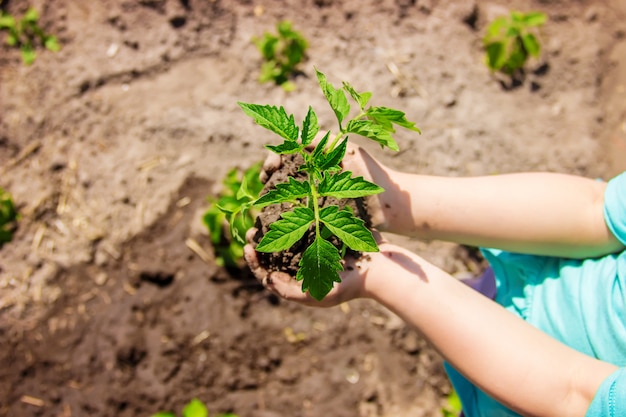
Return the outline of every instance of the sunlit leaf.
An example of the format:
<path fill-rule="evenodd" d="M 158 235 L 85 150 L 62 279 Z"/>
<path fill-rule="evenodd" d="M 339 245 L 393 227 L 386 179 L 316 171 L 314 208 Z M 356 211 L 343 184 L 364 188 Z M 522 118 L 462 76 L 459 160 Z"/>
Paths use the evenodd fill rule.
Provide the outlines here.
<path fill-rule="evenodd" d="M 347 246 L 356 251 L 371 252 L 378 252 L 378 247 L 371 231 L 364 226 L 364 221 L 358 218 L 349 210 L 341 210 L 336 206 L 328 206 L 320 210 L 320 217 L 325 226 L 336 236 L 344 242 Z"/>
<path fill-rule="evenodd" d="M 258 207 L 263 207 L 267 205 L 285 202 L 292 202 L 296 200 L 301 199 L 309 195 L 311 191 L 310 184 L 306 181 L 296 181 L 293 177 L 289 177 L 288 182 L 276 184 L 276 187 L 257 199 L 253 204 Z"/>
<path fill-rule="evenodd" d="M 337 248 L 329 242 L 318 236 L 314 241 L 304 252 L 299 264 L 300 267 L 296 275 L 296 279 L 302 281 L 302 292 L 309 291 L 309 294 L 318 301 L 323 299 L 332 289 L 335 282 L 342 282 L 337 272 L 343 270 L 341 263 L 341 257 Z"/>
<path fill-rule="evenodd" d="M 288 249 L 302 237 L 315 219 L 314 211 L 308 208 L 299 207 L 291 211 L 283 213 L 281 219 L 271 224 L 270 229 L 264 236 L 257 246 L 256 250 L 262 252 L 277 252 Z"/>
<path fill-rule="evenodd" d="M 343 121 L 348 115 L 350 110 L 350 106 L 343 90 L 341 89 L 337 89 L 329 82 L 324 74 L 316 69 L 315 69 L 320 87 L 330 106 L 334 112 L 340 125 L 341 125 Z"/>
<path fill-rule="evenodd" d="M 261 105 L 238 102 L 239 105 L 248 116 L 252 117 L 257 124 L 277 134 L 287 140 L 294 141 L 298 139 L 299 130 L 295 123 L 293 115 L 288 115 L 283 107 L 279 107 L 268 105 Z"/>
<path fill-rule="evenodd" d="M 380 193 L 384 191 L 383 188 L 375 184 L 365 180 L 361 177 L 351 178 L 352 173 L 348 171 L 345 171 L 340 173 L 332 175 L 330 174 L 325 175 L 318 186 L 318 193 L 322 196 L 330 196 L 342 199 L 345 198 L 356 198 L 363 197 Z"/>

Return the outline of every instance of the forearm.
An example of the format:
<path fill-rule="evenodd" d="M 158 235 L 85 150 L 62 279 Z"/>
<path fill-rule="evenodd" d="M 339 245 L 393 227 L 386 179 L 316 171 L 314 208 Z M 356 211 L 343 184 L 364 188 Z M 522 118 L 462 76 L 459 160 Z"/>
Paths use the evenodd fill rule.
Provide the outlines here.
<path fill-rule="evenodd" d="M 446 240 L 470 245 L 497 248 L 517 252 L 568 257 L 588 257 L 599 256 L 619 250 L 623 247 L 608 230 L 603 217 L 603 205 L 604 183 L 580 177 L 561 174 L 541 173 L 513 174 L 464 178 L 449 178 L 408 174 L 389 170 L 380 178 L 384 178 L 386 192 L 380 196 L 386 222 L 385 227 L 386 231 L 428 239 Z"/>
<path fill-rule="evenodd" d="M 387 246 L 375 257 L 365 279 L 365 293 L 390 309 L 419 330 L 457 370 L 497 400 L 525 415 L 550 416 L 583 416 L 595 392 L 603 380 L 613 371 L 614 367 L 587 357 L 561 344 L 432 265 L 410 252 Z"/>

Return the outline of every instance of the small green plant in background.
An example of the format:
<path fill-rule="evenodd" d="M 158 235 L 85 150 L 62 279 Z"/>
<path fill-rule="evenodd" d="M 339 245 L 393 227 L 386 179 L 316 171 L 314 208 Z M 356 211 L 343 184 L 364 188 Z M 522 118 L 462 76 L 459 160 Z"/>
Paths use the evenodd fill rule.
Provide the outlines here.
<path fill-rule="evenodd" d="M 259 178 L 261 167 L 261 162 L 253 165 L 243 172 L 235 168 L 231 169 L 223 179 L 221 191 L 217 198 L 209 197 L 210 206 L 203 216 L 203 222 L 209 231 L 211 241 L 215 250 L 217 265 L 229 268 L 238 268 L 243 257 L 243 243 L 246 231 L 254 225 L 256 213 L 247 209 L 243 206 L 258 197 L 263 187 Z"/>
<path fill-rule="evenodd" d="M 508 16 L 498 17 L 490 23 L 483 38 L 483 43 L 486 55 L 486 65 L 493 71 L 501 71 L 511 76 L 523 68 L 530 57 L 539 57 L 541 50 L 537 29 L 546 22 L 547 16 L 541 12 L 533 12 L 525 13 L 514 11 Z"/>
<path fill-rule="evenodd" d="M 458 417 L 462 410 L 462 406 L 461 401 L 456 391 L 452 390 L 446 398 L 446 405 L 441 409 L 442 417 Z"/>
<path fill-rule="evenodd" d="M 18 213 L 16 209 L 11 195 L 0 187 L 0 248 L 3 243 L 10 242 L 13 236 L 13 230 L 18 217 Z"/>
<path fill-rule="evenodd" d="M 269 150 L 279 155 L 300 154 L 305 162 L 300 168 L 307 176 L 301 181 L 289 176 L 286 182 L 277 184 L 275 188 L 248 204 L 257 208 L 285 202 L 294 204 L 293 210 L 282 213 L 281 219 L 270 225 L 270 229 L 259 242 L 256 250 L 262 252 L 277 252 L 288 250 L 306 234 L 310 227 L 314 227 L 315 237 L 313 243 L 304 250 L 296 276 L 296 280 L 302 280 L 302 289 L 318 300 L 323 299 L 333 287 L 334 282 L 340 282 L 338 271 L 343 270 L 341 259 L 346 247 L 358 252 L 377 252 L 378 247 L 371 232 L 365 225 L 349 208 L 341 209 L 336 205 L 321 207 L 321 198 L 354 199 L 376 194 L 385 190 L 361 177 L 353 177 L 351 172 L 341 170 L 341 164 L 347 148 L 348 134 L 356 134 L 376 141 L 383 147 L 398 150 L 398 146 L 392 135 L 395 125 L 419 132 L 414 123 L 407 120 L 403 112 L 383 106 L 367 106 L 372 94 L 368 92 L 358 93 L 348 82 L 343 82 L 342 88 L 336 88 L 329 82 L 324 74 L 316 70 L 318 82 L 337 119 L 339 130 L 333 137 L 329 130 L 311 151 L 310 149 L 320 128 L 316 114 L 310 106 L 300 128 L 296 123 L 293 115 L 288 115 L 283 107 L 243 103 L 239 102 L 240 107 L 259 125 L 280 136 L 284 141 L 278 145 L 265 145 Z M 348 118 L 351 108 L 347 96 L 352 98 L 358 106 L 358 113 L 353 118 Z M 341 251 L 327 239 L 334 235 L 345 245 Z"/>
<path fill-rule="evenodd" d="M 6 43 L 10 46 L 20 48 L 21 53 L 24 64 L 29 65 L 33 63 L 36 57 L 35 47 L 39 43 L 49 50 L 55 52 L 60 50 L 60 46 L 56 37 L 45 33 L 38 23 L 39 19 L 39 13 L 33 8 L 29 8 L 22 18 L 18 19 L 5 11 L 0 11 L 0 30 L 4 30 L 8 32 L 6 39 Z"/>
<path fill-rule="evenodd" d="M 264 60 L 261 69 L 259 80 L 262 83 L 271 81 L 280 86 L 286 91 L 293 91 L 296 85 L 290 81 L 290 77 L 294 74 L 299 64 L 304 60 L 306 51 L 308 47 L 308 42 L 301 33 L 293 29 L 291 22 L 287 21 L 281 21 L 276 25 L 277 33 L 273 34 L 266 32 L 262 37 L 253 37 L 252 41 L 256 46 L 260 52 Z"/>
<path fill-rule="evenodd" d="M 181 417 L 207 417 L 209 416 L 207 408 L 202 401 L 194 398 L 188 403 L 184 406 Z M 176 417 L 176 414 L 172 412 L 158 412 L 150 417 Z M 215 414 L 214 417 L 238 417 L 237 415 L 229 413 Z"/>

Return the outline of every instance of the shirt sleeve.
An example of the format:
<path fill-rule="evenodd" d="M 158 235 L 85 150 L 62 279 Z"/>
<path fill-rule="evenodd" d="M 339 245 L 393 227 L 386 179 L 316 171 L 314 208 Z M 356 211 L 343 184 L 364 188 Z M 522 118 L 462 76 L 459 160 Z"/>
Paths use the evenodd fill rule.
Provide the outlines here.
<path fill-rule="evenodd" d="M 626 416 L 626 368 L 620 368 L 607 377 L 596 393 L 592 402 L 586 413 L 585 417 L 617 417 Z"/>
<path fill-rule="evenodd" d="M 604 211 L 604 215 L 607 225 L 616 238 L 621 242 L 626 245 L 626 171 L 615 177 L 608 182 L 605 192 Z"/>

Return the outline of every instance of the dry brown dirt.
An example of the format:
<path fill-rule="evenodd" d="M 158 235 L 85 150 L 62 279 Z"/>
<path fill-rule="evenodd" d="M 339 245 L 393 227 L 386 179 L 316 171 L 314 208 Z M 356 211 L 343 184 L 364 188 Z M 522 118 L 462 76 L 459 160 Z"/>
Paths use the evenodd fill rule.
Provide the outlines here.
<path fill-rule="evenodd" d="M 312 70 L 315 65 L 336 84 L 343 80 L 373 93 L 373 103 L 401 109 L 424 131 L 422 135 L 398 131 L 399 154 L 370 147 L 372 153 L 389 165 L 407 171 L 451 176 L 539 170 L 573 173 L 606 179 L 626 168 L 626 6 L 622 0 L 590 1 L 541 0 L 487 1 L 415 0 L 116 0 L 84 1 L 5 0 L 1 5 L 18 16 L 31 4 L 41 12 L 44 29 L 58 35 L 63 49 L 56 54 L 41 50 L 33 66 L 23 66 L 17 49 L 0 47 L 0 186 L 11 192 L 22 216 L 13 241 L 0 249 L 0 416 L 147 416 L 159 410 L 178 410 L 194 396 L 207 403 L 212 414 L 230 411 L 242 417 L 305 416 L 438 416 L 449 386 L 439 356 L 417 333 L 385 309 L 362 299 L 331 309 L 313 309 L 279 301 L 263 291 L 245 270 L 233 274 L 217 267 L 201 216 L 224 174 L 233 167 L 245 167 L 264 158 L 263 144 L 274 138 L 256 126 L 238 109 L 236 101 L 281 105 L 299 118 L 313 105 L 324 128 L 332 128 L 332 114 L 320 92 Z M 531 63 L 525 83 L 507 90 L 483 65 L 480 39 L 489 20 L 512 9 L 545 11 L 550 17 L 542 32 L 543 59 Z M 256 81 L 261 60 L 250 38 L 273 29 L 280 19 L 287 19 L 310 40 L 308 59 L 292 93 Z M 464 248 L 392 237 L 459 277 L 475 272 L 477 264 Z"/>

